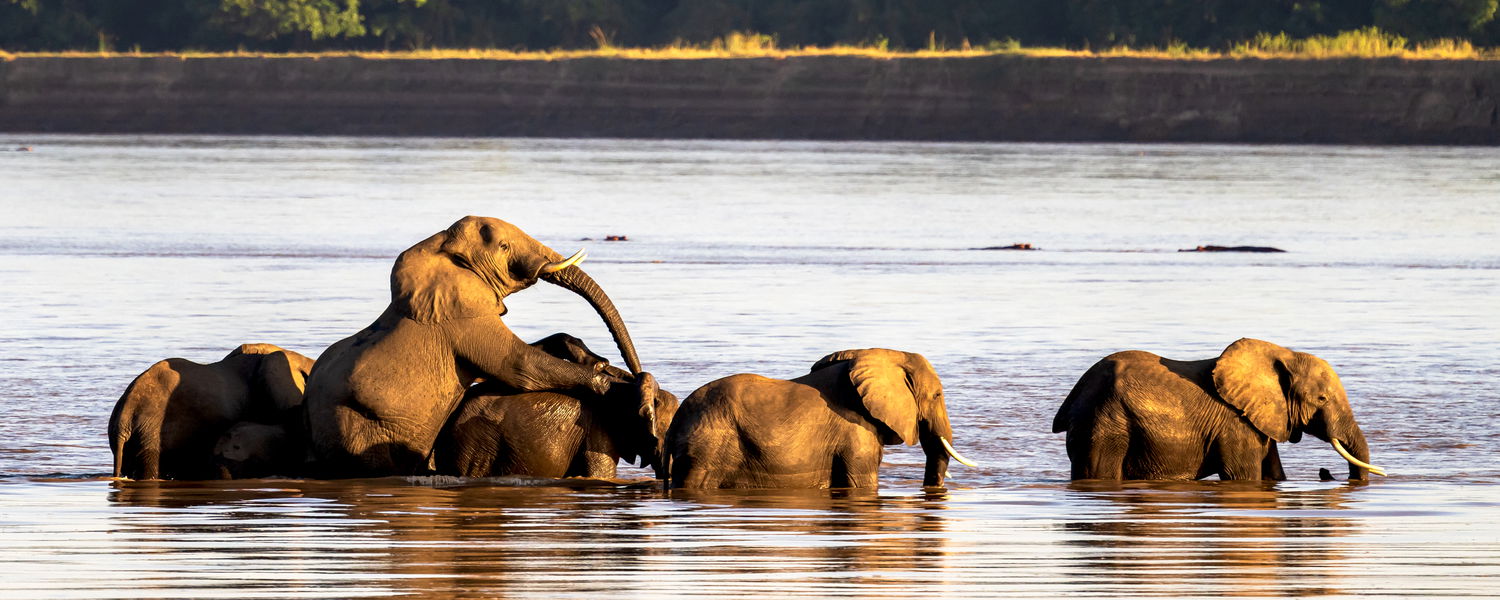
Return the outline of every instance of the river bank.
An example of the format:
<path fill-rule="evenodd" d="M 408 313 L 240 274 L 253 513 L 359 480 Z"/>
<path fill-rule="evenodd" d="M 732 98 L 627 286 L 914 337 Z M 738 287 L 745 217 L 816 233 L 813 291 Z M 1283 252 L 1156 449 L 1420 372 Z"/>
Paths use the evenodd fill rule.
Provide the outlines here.
<path fill-rule="evenodd" d="M 994 141 L 1200 142 L 1391 144 L 1500 144 L 1500 61 L 1371 59 L 1240 59 L 1176 60 L 1124 57 L 990 56 L 946 58 L 874 58 L 855 56 L 665 60 L 582 58 L 562 60 L 374 59 L 354 57 L 101 57 L 23 56 L 0 62 L 0 131 L 70 133 L 201 133 L 226 134 Z"/>

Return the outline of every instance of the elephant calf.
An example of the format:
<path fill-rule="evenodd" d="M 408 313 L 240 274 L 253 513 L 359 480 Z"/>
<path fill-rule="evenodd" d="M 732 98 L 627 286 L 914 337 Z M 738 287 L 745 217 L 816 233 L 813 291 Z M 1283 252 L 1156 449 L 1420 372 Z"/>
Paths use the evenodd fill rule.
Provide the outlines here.
<path fill-rule="evenodd" d="M 1194 361 L 1178 361 L 1139 351 L 1120 352 L 1101 359 L 1083 375 L 1057 411 L 1052 432 L 1065 432 L 1073 479 L 1198 479 L 1216 474 L 1222 479 L 1285 479 L 1276 446 L 1277 442 L 1299 441 L 1304 432 L 1329 442 L 1349 464 L 1350 479 L 1364 479 L 1368 472 L 1385 473 L 1369 463 L 1369 451 L 1339 379 L 1328 363 L 1318 357 L 1247 337 L 1228 346 L 1218 358 Z"/>
<path fill-rule="evenodd" d="M 941 382 L 929 362 L 919 354 L 880 349 L 838 351 L 817 361 L 807 375 L 788 381 L 747 374 L 733 375 L 702 386 L 684 401 L 666 434 L 671 488 L 790 488 L 877 487 L 884 445 L 921 443 L 926 456 L 925 487 L 942 486 L 950 457 L 966 465 L 974 465 L 954 451 Z"/>
<path fill-rule="evenodd" d="M 157 362 L 133 380 L 114 407 L 108 428 L 114 463 L 113 476 L 137 479 L 212 479 L 221 475 L 213 457 L 216 442 L 234 423 L 247 420 L 277 423 L 300 419 L 305 381 L 314 361 L 295 352 L 267 344 L 247 344 L 239 347 L 217 362 L 205 365 L 177 357 Z"/>
<path fill-rule="evenodd" d="M 299 433 L 303 428 L 298 424 L 270 424 L 242 421 L 234 425 L 221 435 L 214 448 L 214 459 L 222 479 L 235 479 L 258 478 L 275 475 L 284 476 L 297 476 L 302 474 L 306 456 L 306 444 Z"/>
<path fill-rule="evenodd" d="M 470 477 L 521 475 L 556 478 L 569 477 L 614 478 L 620 458 L 655 467 L 661 463 L 661 440 L 678 404 L 677 398 L 665 390 L 657 390 L 655 401 L 656 431 L 652 430 L 650 415 L 640 414 L 633 405 L 616 399 L 551 392 L 516 393 L 502 386 L 482 383 L 471 388 L 452 423 L 439 440 L 435 450 L 438 473 Z"/>

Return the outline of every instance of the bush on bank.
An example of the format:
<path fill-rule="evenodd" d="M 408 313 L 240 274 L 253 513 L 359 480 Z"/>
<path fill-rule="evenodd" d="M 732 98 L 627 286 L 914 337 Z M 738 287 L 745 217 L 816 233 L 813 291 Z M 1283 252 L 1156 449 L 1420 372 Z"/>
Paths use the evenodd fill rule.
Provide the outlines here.
<path fill-rule="evenodd" d="M 1323 55 L 1323 38 L 1334 39 L 1333 53 L 1348 51 L 1344 32 L 1367 32 L 1362 39 L 1392 42 L 1362 50 L 1360 55 L 1397 55 L 1442 42 L 1452 49 L 1500 46 L 1497 0 L 1238 0 L 1231 2 L 1163 0 L 142 0 L 0 0 L 0 50 L 15 52 L 66 51 L 117 52 L 255 52 L 404 51 L 443 48 L 522 51 L 627 48 L 697 48 L 721 44 L 736 32 L 754 32 L 776 41 L 778 48 L 856 48 L 899 52 L 1000 50 L 1045 47 L 1077 50 L 1130 48 L 1185 53 L 1190 49 L 1219 53 Z"/>

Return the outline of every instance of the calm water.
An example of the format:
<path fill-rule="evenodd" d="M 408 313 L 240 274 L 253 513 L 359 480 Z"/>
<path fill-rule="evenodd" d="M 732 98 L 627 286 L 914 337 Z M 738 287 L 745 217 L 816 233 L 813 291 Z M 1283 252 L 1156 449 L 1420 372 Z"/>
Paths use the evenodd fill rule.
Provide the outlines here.
<path fill-rule="evenodd" d="M 1500 577 L 1500 149 L 273 138 L 2 136 L 0 150 L 30 144 L 34 152 L 0 154 L 0 596 L 29 598 L 467 596 L 895 597 L 1162 596 L 1494 596 Z M 105 428 L 111 406 L 135 373 L 169 355 L 211 362 L 242 342 L 271 342 L 312 355 L 371 321 L 388 302 L 387 273 L 396 253 L 468 213 L 506 218 L 563 252 L 589 247 L 587 269 L 620 305 L 647 369 L 681 397 L 708 380 L 741 371 L 792 377 L 832 349 L 879 346 L 925 353 L 945 380 L 957 446 L 983 468 L 954 467 L 946 493 L 923 492 L 919 452 L 891 447 L 878 493 L 752 493 L 666 496 L 650 487 L 570 489 L 451 479 L 110 483 Z M 1105 487 L 1069 484 L 1062 436 L 1049 433 L 1051 416 L 1079 374 L 1104 354 L 1135 347 L 1182 359 L 1211 357 L 1240 336 L 1263 338 L 1325 357 L 1340 371 L 1377 462 L 1393 474 L 1363 485 L 1317 481 L 1318 467 L 1342 471 L 1332 450 L 1311 438 L 1281 451 L 1291 481 L 1261 486 L 1216 482 Z M 527 339 L 565 330 L 608 350 L 608 334 L 582 300 L 542 284 L 508 299 L 510 326 Z M 1281 246 L 1288 254 L 1178 254 L 1200 244 Z M 971 247 L 1031 242 L 1042 252 L 971 251 Z"/>

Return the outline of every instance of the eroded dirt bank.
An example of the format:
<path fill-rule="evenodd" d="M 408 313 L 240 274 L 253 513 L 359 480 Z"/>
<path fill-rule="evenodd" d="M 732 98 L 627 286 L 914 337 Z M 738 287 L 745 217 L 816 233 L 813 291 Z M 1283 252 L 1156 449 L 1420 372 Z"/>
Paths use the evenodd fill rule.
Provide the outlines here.
<path fill-rule="evenodd" d="M 993 56 L 976 58 L 921 58 L 803 57 L 779 59 L 637 60 L 594 58 L 552 61 L 323 58 L 25 57 L 0 62 L 0 132 L 156 132 L 167 133 L 835 139 L 1500 144 L 1500 61 L 1319 60 L 1231 60 L 1181 61 L 1128 58 L 1049 58 Z"/>

